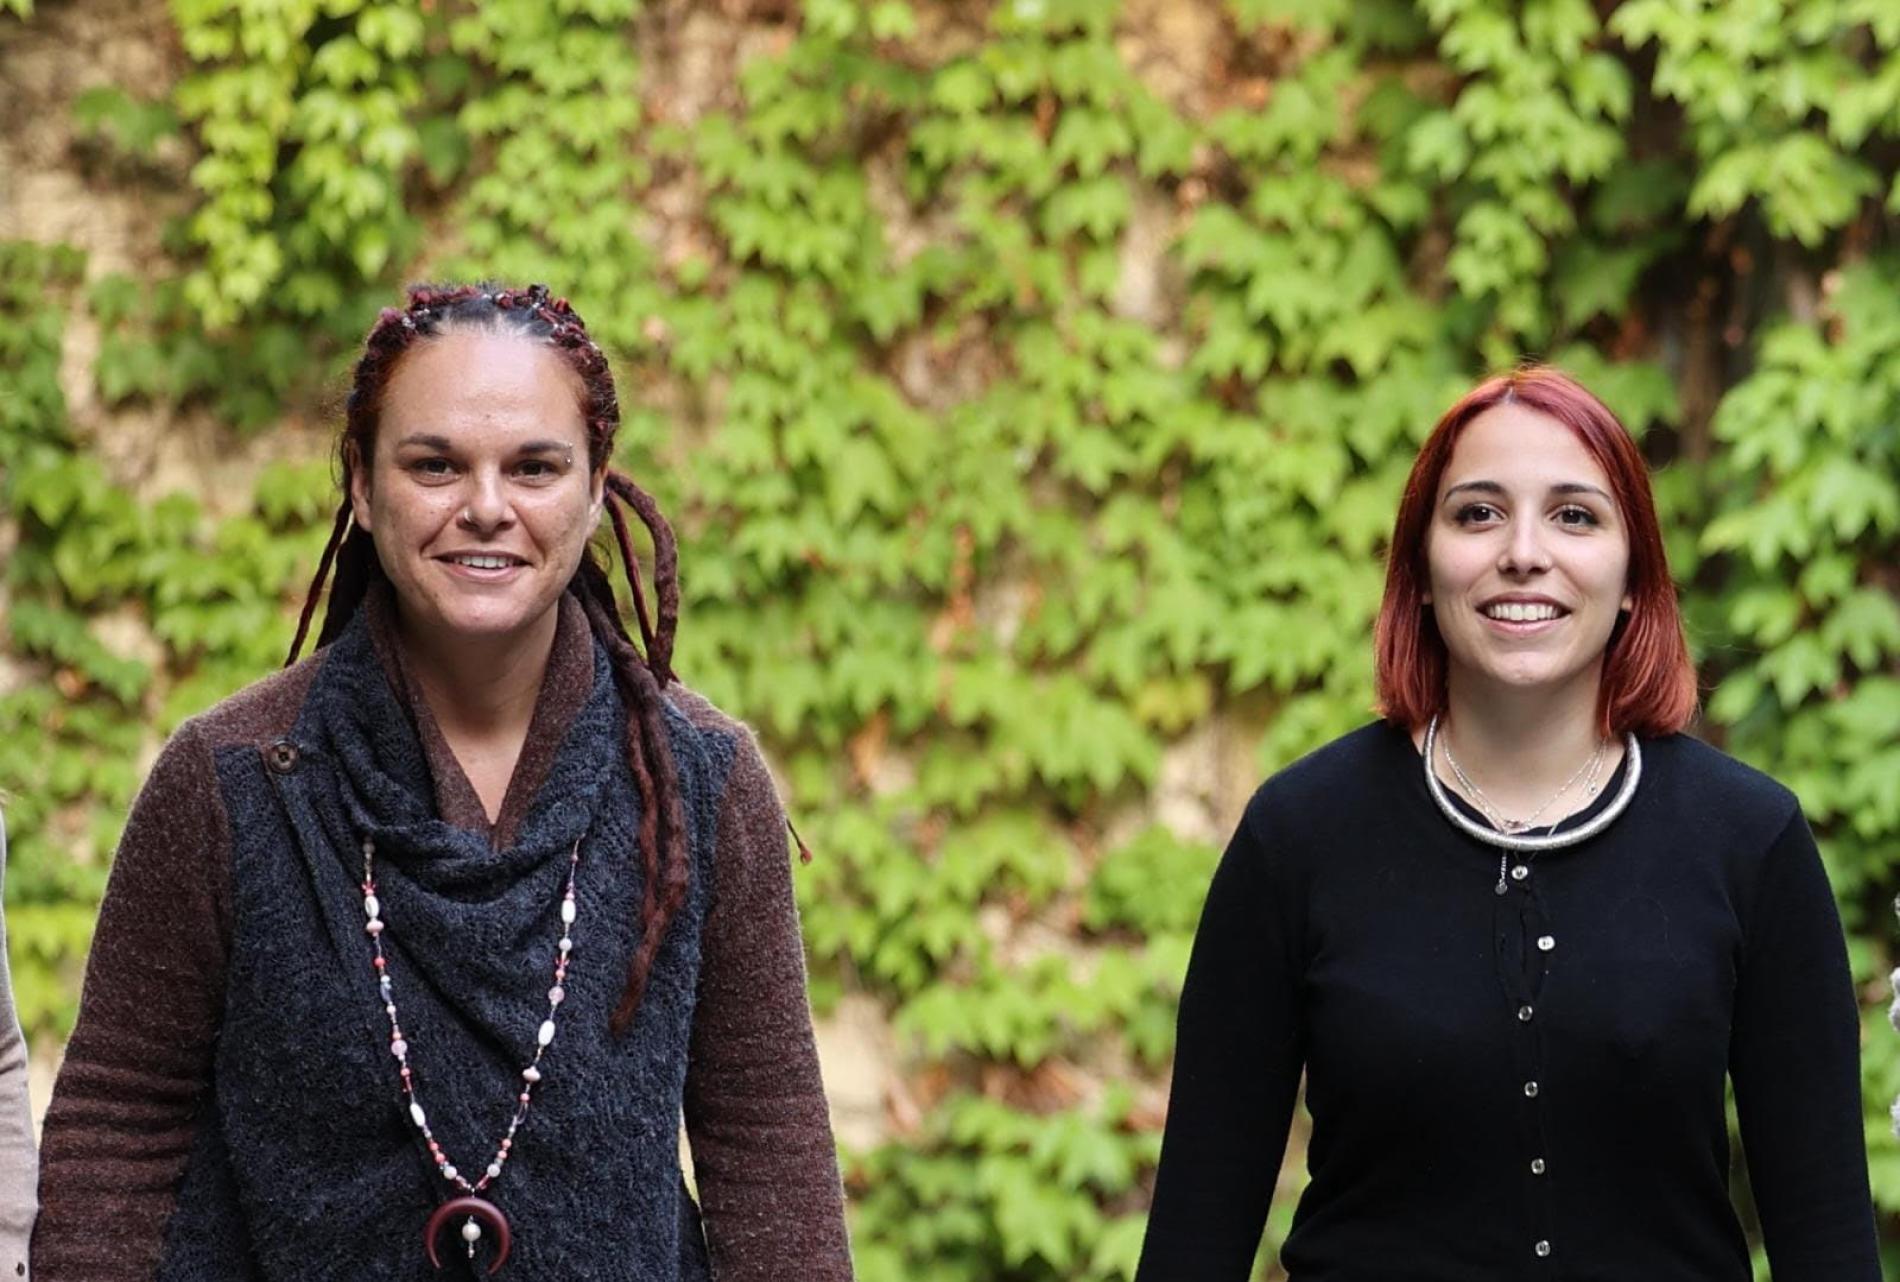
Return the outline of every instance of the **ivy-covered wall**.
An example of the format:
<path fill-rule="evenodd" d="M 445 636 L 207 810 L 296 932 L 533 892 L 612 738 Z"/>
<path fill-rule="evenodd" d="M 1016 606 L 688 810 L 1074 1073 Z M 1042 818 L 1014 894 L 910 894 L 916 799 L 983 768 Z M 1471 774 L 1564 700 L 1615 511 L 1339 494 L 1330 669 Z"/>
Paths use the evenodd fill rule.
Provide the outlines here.
<path fill-rule="evenodd" d="M 116 831 L 156 744 L 179 720 L 279 663 L 331 506 L 327 437 L 354 340 L 408 278 L 544 279 L 571 296 L 617 356 L 628 420 L 621 461 L 659 491 L 683 532 L 682 674 L 761 731 L 816 862 L 797 875 L 816 987 L 836 1079 L 878 1047 L 867 1106 L 844 1128 L 859 1270 L 867 1282 L 1106 1282 L 1131 1276 L 1160 1132 L 1179 978 L 1216 851 L 1257 778 L 1369 716 L 1369 633 L 1399 481 L 1434 416 L 1474 377 L 1532 354 L 1559 360 L 1601 391 L 1645 439 L 1707 694 L 1701 734 L 1795 786 L 1822 841 L 1866 993 L 1865 1091 L 1874 1183 L 1900 1277 L 1900 1166 L 1885 1111 L 1900 1088 L 1900 1043 L 1881 1019 L 1900 834 L 1900 10 L 1888 0 L 808 0 L 172 0 L 0 0 L 0 226 L 0 772 L 15 844 L 5 895 L 22 1016 L 48 1060 L 66 1030 Z M 1268 1236 L 1283 1234 L 1301 1176 L 1296 1144 Z"/>

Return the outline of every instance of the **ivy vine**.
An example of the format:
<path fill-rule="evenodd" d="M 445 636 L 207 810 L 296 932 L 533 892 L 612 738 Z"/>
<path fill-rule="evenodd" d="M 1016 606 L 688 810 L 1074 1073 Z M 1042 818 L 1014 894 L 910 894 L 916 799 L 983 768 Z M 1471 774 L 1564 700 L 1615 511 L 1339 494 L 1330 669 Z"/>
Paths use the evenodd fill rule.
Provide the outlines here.
<path fill-rule="evenodd" d="M 1185 98 L 1138 70 L 1144 17 L 1095 0 L 1007 0 L 955 18 L 896 0 L 752 6 L 751 56 L 688 108 L 662 100 L 647 50 L 681 39 L 682 16 L 624 0 L 180 0 L 171 10 L 189 71 L 171 87 L 106 86 L 73 101 L 75 134 L 120 163 L 100 181 L 175 188 L 155 147 L 188 151 L 187 210 L 165 233 L 178 268 L 97 275 L 69 248 L 0 246 L 0 500 L 8 517 L 6 658 L 34 678 L 0 699 L 0 768 L 17 848 L 6 890 L 23 1018 L 42 1043 L 65 1032 L 111 847 L 155 736 L 277 662 L 326 520 L 332 477 L 321 459 L 265 468 L 247 514 L 213 520 L 191 496 L 148 497 L 112 478 L 71 424 L 58 381 L 64 318 L 84 312 L 103 333 L 93 377 L 105 405 L 204 409 L 239 435 L 322 405 L 368 319 L 406 277 L 486 276 L 555 282 L 617 352 L 627 422 L 620 461 L 651 481 L 682 528 L 686 605 L 679 669 L 761 730 L 818 860 L 797 879 L 818 1002 L 867 993 L 887 1009 L 903 1058 L 891 1140 L 846 1158 L 860 1273 L 869 1282 L 1104 1282 L 1131 1277 L 1155 1158 L 1181 973 L 1216 847 L 1145 822 L 1170 749 L 1215 718 L 1257 731 L 1262 774 L 1366 719 L 1383 544 L 1410 456 L 1438 411 L 1477 374 L 1532 353 L 1560 361 L 1602 392 L 1645 441 L 1707 691 L 1705 733 L 1800 791 L 1840 894 L 1857 976 L 1874 986 L 1892 962 L 1882 911 L 1900 862 L 1900 132 L 1900 18 L 1880 0 L 1415 0 L 1206 0 L 1220 75 Z M 1883 1139 L 1900 1056 L 1870 993 L 1865 1082 L 1876 1197 L 1899 1244 L 1900 1158 Z"/>

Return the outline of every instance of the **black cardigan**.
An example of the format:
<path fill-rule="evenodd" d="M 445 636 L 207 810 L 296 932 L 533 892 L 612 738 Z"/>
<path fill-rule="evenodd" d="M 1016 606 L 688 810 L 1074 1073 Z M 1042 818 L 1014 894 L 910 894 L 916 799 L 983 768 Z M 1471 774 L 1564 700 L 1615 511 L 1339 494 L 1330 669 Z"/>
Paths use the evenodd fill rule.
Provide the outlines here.
<path fill-rule="evenodd" d="M 1170 1111 L 1138 1282 L 1240 1282 L 1249 1272 L 1273 1189 L 1303 1068 L 1312 1122 L 1310 1180 L 1281 1256 L 1292 1282 L 1488 1282 L 1513 1278 L 1640 1282 L 1748 1282 L 1745 1238 L 1730 1200 L 1724 1081 L 1733 1079 L 1748 1165 L 1776 1282 L 1879 1282 L 1858 1080 L 1858 1017 L 1838 913 L 1813 841 L 1793 794 L 1767 777 L 1682 734 L 1643 742 L 1643 773 L 1631 806 L 1594 838 L 1526 860 L 1527 874 L 1496 895 L 1500 850 L 1458 830 L 1432 804 L 1410 736 L 1375 722 L 1274 775 L 1252 798 L 1209 891 L 1183 991 Z M 1563 826 L 1585 822 L 1616 794 L 1625 765 L 1595 802 Z"/>

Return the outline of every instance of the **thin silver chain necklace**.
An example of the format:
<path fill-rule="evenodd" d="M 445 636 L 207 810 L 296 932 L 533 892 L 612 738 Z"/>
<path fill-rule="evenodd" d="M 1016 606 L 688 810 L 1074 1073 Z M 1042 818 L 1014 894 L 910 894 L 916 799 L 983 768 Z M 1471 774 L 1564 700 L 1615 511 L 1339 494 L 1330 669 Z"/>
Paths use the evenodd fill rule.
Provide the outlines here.
<path fill-rule="evenodd" d="M 1443 741 L 1443 753 L 1448 764 L 1462 787 L 1476 806 L 1499 830 L 1509 834 L 1525 832 L 1535 827 L 1538 818 L 1568 792 L 1586 773 L 1585 798 L 1594 797 L 1598 787 L 1596 780 L 1607 751 L 1601 741 L 1584 763 L 1560 787 L 1554 794 L 1521 821 L 1507 818 L 1494 805 L 1457 761 L 1448 738 Z M 1550 826 L 1561 821 L 1561 817 Z"/>
<path fill-rule="evenodd" d="M 1622 785 L 1603 810 L 1584 823 L 1563 832 L 1555 832 L 1556 824 L 1546 834 L 1506 833 L 1476 821 L 1455 806 L 1434 768 L 1439 717 L 1435 715 L 1427 725 L 1422 756 L 1422 762 L 1427 790 L 1438 809 L 1455 826 L 1473 838 L 1503 850 L 1533 854 L 1578 844 L 1598 834 L 1625 811 L 1634 797 L 1643 770 L 1640 745 L 1632 732 L 1625 735 L 1625 777 Z M 1501 856 L 1499 887 L 1505 886 L 1504 873 L 1509 855 Z"/>

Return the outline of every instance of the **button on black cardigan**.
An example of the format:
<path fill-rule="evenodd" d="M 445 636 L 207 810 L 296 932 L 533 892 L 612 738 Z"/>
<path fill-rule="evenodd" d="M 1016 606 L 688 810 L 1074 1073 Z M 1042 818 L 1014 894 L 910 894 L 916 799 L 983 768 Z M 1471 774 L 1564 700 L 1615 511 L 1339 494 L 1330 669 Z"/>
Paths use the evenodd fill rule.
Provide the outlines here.
<path fill-rule="evenodd" d="M 1293 1282 L 1612 1282 L 1749 1282 L 1748 1250 L 1731 1198 L 1724 1087 L 1732 1079 L 1748 1168 L 1776 1282 L 1880 1282 L 1858 1084 L 1858 1016 L 1838 913 L 1809 829 L 1791 792 L 1687 735 L 1643 741 L 1643 775 L 1629 808 L 1592 839 L 1531 857 L 1498 895 L 1500 850 L 1456 829 L 1432 804 L 1410 736 L 1375 722 L 1274 775 L 1252 798 L 1209 891 L 1183 991 L 1170 1109 L 1138 1282 L 1240 1282 L 1249 1275 L 1279 1168 L 1302 1070 L 1312 1122 L 1308 1186 L 1280 1257 Z M 1621 786 L 1623 766 L 1592 805 L 1562 826 L 1585 823 Z"/>

